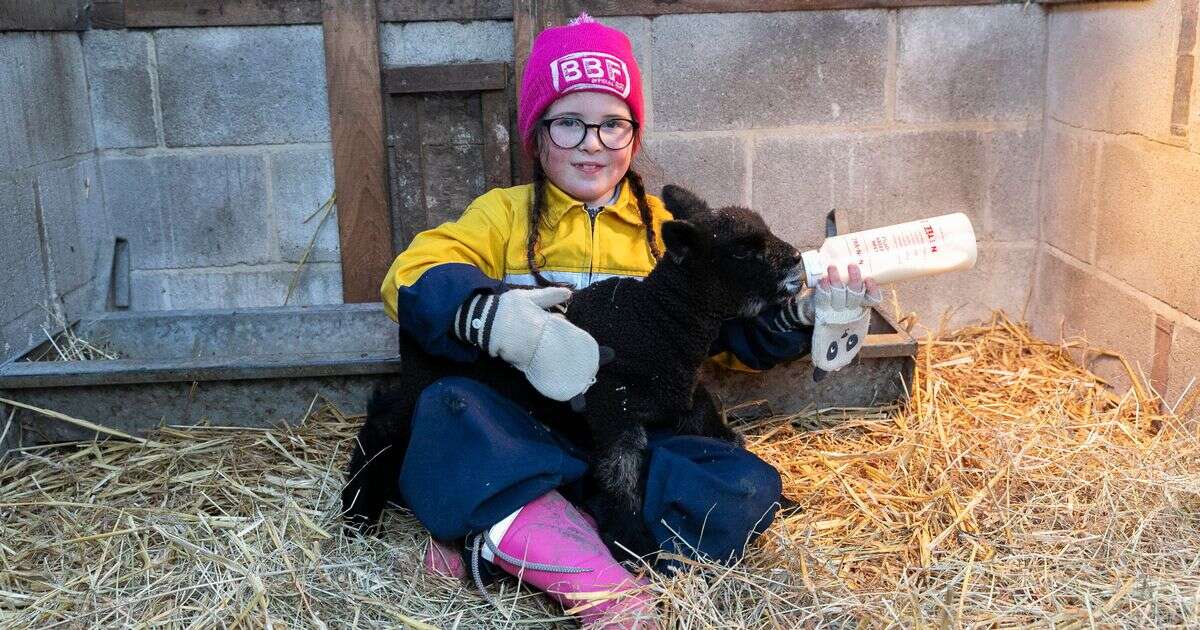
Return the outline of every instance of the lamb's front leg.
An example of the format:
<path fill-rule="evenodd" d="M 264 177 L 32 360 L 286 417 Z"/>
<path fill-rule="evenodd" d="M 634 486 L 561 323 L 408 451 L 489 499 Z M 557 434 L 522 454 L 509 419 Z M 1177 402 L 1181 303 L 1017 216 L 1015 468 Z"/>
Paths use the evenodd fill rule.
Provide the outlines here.
<path fill-rule="evenodd" d="M 353 454 L 346 470 L 346 485 L 342 491 L 343 513 L 347 526 L 358 531 L 371 528 L 376 525 L 390 498 L 394 496 L 397 476 L 403 462 L 411 431 L 411 416 L 413 404 L 408 390 L 398 389 L 387 392 L 376 392 L 369 403 L 367 417 L 356 438 Z"/>
<path fill-rule="evenodd" d="M 592 474 L 602 492 L 594 508 L 604 541 L 616 557 L 624 557 L 628 550 L 640 555 L 647 555 L 659 549 L 644 523 L 643 510 L 644 493 L 641 480 L 644 474 L 647 437 L 644 427 L 639 424 L 631 424 L 614 431 L 610 426 L 606 434 L 593 431 L 597 448 Z"/>
<path fill-rule="evenodd" d="M 713 438 L 733 444 L 743 448 L 746 442 L 743 436 L 727 424 L 719 402 L 713 394 L 702 385 L 698 385 L 693 392 L 691 408 L 680 413 L 675 429 L 680 435 L 696 435 Z"/>

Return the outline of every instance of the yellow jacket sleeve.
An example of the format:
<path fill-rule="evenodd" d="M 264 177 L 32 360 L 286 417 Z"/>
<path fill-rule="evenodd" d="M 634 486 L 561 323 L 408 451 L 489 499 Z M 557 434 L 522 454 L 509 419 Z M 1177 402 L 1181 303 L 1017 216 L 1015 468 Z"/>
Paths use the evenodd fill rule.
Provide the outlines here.
<path fill-rule="evenodd" d="M 453 318 L 459 306 L 474 292 L 499 290 L 505 270 L 505 253 L 511 230 L 512 205 L 505 189 L 494 189 L 476 199 L 457 221 L 447 222 L 418 234 L 404 251 L 396 257 L 381 286 L 381 297 L 388 315 L 432 354 L 471 361 L 477 354 L 477 349 L 459 341 L 450 334 Z"/>

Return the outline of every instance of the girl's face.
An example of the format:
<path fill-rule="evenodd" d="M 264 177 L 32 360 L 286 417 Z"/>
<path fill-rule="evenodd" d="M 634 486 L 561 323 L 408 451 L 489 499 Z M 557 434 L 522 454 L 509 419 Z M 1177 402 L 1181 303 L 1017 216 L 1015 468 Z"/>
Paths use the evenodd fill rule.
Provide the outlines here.
<path fill-rule="evenodd" d="M 610 199 L 616 186 L 628 170 L 637 139 L 622 149 L 609 149 L 601 143 L 596 128 L 588 129 L 584 141 L 575 148 L 563 149 L 553 142 L 545 125 L 539 125 L 540 163 L 549 180 L 573 198 L 588 204 L 602 204 Z M 598 124 L 613 118 L 633 119 L 625 101 L 613 94 L 601 92 L 575 92 L 557 99 L 541 117 L 545 120 L 561 117 L 574 117 L 588 124 Z"/>

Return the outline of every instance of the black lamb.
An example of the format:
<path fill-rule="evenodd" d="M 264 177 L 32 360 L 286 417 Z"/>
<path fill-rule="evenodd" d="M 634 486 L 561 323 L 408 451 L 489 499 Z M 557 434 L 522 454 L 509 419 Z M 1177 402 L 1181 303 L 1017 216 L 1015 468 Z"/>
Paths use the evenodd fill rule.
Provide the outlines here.
<path fill-rule="evenodd" d="M 573 293 L 565 316 L 615 353 L 615 357 L 600 369 L 596 383 L 586 392 L 586 407 L 578 414 L 569 405 L 544 398 L 529 385 L 523 374 L 499 360 L 485 357 L 469 365 L 433 357 L 402 336 L 404 368 L 395 388 L 374 394 L 349 467 L 342 502 L 350 526 L 374 525 L 394 491 L 409 438 L 412 412 L 422 390 L 444 376 L 464 376 L 485 383 L 530 411 L 534 417 L 591 448 L 590 474 L 602 494 L 594 513 L 606 543 L 617 549 L 616 542 L 642 555 L 658 548 L 641 522 L 642 476 L 648 428 L 669 428 L 680 434 L 694 434 L 740 443 L 742 438 L 726 424 L 711 395 L 698 383 L 699 371 L 725 319 L 758 314 L 767 304 L 781 301 L 796 291 L 803 271 L 798 250 L 772 234 L 758 214 L 741 206 L 710 210 L 706 203 L 680 187 L 666 186 L 661 197 L 674 219 L 661 225 L 666 254 L 645 279 L 610 278 Z"/>

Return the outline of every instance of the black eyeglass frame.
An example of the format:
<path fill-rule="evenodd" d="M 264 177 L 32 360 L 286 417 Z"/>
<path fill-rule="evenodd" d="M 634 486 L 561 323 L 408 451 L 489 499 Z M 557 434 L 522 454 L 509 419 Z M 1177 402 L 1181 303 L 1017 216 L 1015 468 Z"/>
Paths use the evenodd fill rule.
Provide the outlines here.
<path fill-rule="evenodd" d="M 543 119 L 539 121 L 544 128 L 552 143 L 556 146 L 563 149 L 575 149 L 585 142 L 591 129 L 595 128 L 597 137 L 601 145 L 609 150 L 621 150 L 633 143 L 640 125 L 635 121 L 627 118 L 610 118 L 601 123 L 588 123 L 574 116 L 558 116 L 558 117 Z M 555 141 L 551 129 L 552 124 L 559 120 L 575 120 L 584 126 L 585 131 L 578 142 L 571 146 L 564 146 Z M 601 127 L 605 124 L 617 120 L 629 123 L 633 129 L 628 142 L 620 147 L 614 148 L 606 144 L 600 131 Z"/>

